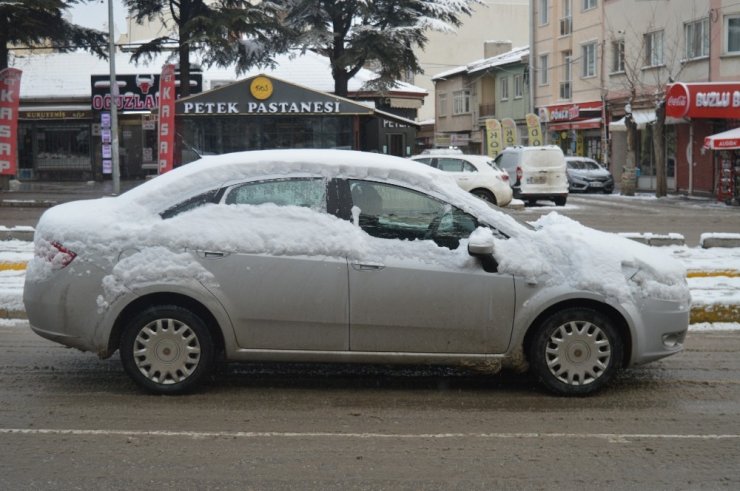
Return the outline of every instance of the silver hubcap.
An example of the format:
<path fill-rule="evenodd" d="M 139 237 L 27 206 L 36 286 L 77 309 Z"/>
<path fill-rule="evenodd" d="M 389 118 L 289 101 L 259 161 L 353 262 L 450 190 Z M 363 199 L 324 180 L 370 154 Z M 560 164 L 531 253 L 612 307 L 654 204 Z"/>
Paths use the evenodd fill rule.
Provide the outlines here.
<path fill-rule="evenodd" d="M 587 385 L 593 382 L 601 376 L 608 366 L 611 355 L 611 348 L 608 338 L 598 326 L 586 321 L 572 321 L 558 327 L 551 336 L 548 341 L 546 349 L 546 359 L 549 370 L 558 380 L 569 385 Z"/>
<path fill-rule="evenodd" d="M 136 364 L 141 373 L 148 379 L 156 383 L 167 385 L 178 383 L 188 378 L 198 366 L 201 354 L 201 349 L 198 338 L 189 326 L 175 319 L 159 319 L 149 323 L 140 330 L 134 342 L 133 353 Z"/>

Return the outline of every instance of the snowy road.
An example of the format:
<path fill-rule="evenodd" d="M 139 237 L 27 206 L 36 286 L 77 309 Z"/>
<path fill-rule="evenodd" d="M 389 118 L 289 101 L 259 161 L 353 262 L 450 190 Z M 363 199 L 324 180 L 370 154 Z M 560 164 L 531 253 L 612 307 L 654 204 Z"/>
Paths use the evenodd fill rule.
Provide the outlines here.
<path fill-rule="evenodd" d="M 105 361 L 36 337 L 22 320 L 17 327 L 0 326 L 0 489 L 432 489 L 459 490 L 518 489 L 651 489 L 740 489 L 740 332 L 689 332 L 684 353 L 620 373 L 604 391 L 588 398 L 564 398 L 547 395 L 527 376 L 508 373 L 492 376 L 439 368 L 250 364 L 228 366 L 202 393 L 182 397 L 143 396 L 122 370 L 117 356 Z"/>

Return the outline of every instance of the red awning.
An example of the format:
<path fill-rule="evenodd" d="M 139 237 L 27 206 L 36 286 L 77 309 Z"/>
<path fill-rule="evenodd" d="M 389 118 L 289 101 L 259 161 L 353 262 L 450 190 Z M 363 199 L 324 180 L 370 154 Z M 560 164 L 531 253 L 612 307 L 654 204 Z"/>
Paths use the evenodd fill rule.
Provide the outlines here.
<path fill-rule="evenodd" d="M 706 137 L 704 141 L 704 145 L 706 148 L 718 150 L 727 149 L 740 149 L 740 127 Z"/>
<path fill-rule="evenodd" d="M 549 123 L 547 127 L 549 131 L 561 131 L 574 130 L 593 129 L 600 128 L 602 122 L 601 118 L 592 118 L 584 120 L 567 122 Z"/>

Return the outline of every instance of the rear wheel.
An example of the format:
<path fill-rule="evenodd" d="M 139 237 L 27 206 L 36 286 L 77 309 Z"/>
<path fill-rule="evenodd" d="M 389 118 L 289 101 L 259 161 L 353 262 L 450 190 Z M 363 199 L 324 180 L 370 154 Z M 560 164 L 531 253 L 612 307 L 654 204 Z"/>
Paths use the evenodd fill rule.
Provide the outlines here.
<path fill-rule="evenodd" d="M 528 357 L 532 370 L 546 388 L 559 395 L 588 395 L 598 390 L 610 380 L 620 365 L 623 354 L 623 342 L 611 320 L 600 312 L 585 308 L 569 308 L 554 314 L 545 320 L 536 332 L 528 348 Z"/>
<path fill-rule="evenodd" d="M 567 197 L 565 196 L 558 196 L 553 198 L 555 199 L 553 200 L 556 206 L 565 206 L 567 199 Z"/>
<path fill-rule="evenodd" d="M 204 321 L 190 310 L 174 305 L 163 305 L 149 308 L 134 318 L 125 328 L 122 335 L 120 347 L 121 362 L 126 372 L 138 385 L 151 392 L 163 394 L 178 394 L 191 391 L 211 372 L 214 361 L 215 346 L 211 335 Z"/>
<path fill-rule="evenodd" d="M 489 191 L 484 189 L 476 189 L 470 192 L 479 198 L 492 204 L 497 206 L 497 201 L 495 195 Z"/>

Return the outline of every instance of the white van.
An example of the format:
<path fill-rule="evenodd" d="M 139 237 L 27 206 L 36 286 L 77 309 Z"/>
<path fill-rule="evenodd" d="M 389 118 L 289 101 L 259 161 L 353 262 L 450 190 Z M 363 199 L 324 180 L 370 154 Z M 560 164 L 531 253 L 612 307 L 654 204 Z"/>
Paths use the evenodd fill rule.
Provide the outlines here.
<path fill-rule="evenodd" d="M 495 159 L 495 163 L 508 172 L 515 197 L 533 203 L 539 199 L 550 200 L 554 201 L 557 206 L 564 206 L 567 200 L 568 192 L 568 184 L 565 159 L 562 151 L 557 145 L 527 147 L 519 146 L 505 148 Z"/>

